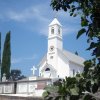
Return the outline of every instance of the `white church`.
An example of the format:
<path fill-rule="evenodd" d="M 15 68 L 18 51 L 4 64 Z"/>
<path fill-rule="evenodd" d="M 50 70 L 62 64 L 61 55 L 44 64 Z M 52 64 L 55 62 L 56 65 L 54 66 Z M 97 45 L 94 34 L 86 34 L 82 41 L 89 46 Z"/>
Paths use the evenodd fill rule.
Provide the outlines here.
<path fill-rule="evenodd" d="M 39 76 L 43 77 L 44 78 L 65 78 L 66 75 L 68 77 L 69 76 L 73 77 L 74 76 L 78 73 L 81 73 L 83 70 L 83 63 L 85 60 L 85 59 L 72 53 L 68 51 L 63 49 L 63 45 L 62 36 L 63 35 L 62 30 L 62 26 L 58 20 L 56 19 L 58 18 L 54 18 L 52 22 L 49 25 L 48 41 L 48 50 L 47 52 L 39 64 Z"/>
<path fill-rule="evenodd" d="M 62 32 L 62 26 L 57 19 L 58 18 L 54 18 L 54 19 L 49 25 L 48 42 L 48 50 L 44 57 L 42 59 L 38 66 L 39 66 L 39 78 L 38 76 L 34 76 L 35 70 L 38 69 L 33 66 L 33 68 L 31 70 L 34 72 L 33 73 L 32 77 L 28 77 L 24 79 L 16 81 L 17 82 L 11 81 L 6 81 L 5 75 L 3 78 L 2 82 L 0 84 L 0 94 L 19 96 L 26 96 L 24 97 L 33 96 L 41 97 L 43 92 L 45 91 L 44 89 L 46 85 L 51 84 L 53 84 L 53 82 L 60 78 L 64 78 L 69 76 L 73 77 L 74 76 L 78 73 L 81 73 L 83 70 L 84 66 L 83 65 L 83 61 L 84 63 L 85 59 L 72 53 L 68 51 L 63 49 Z"/>

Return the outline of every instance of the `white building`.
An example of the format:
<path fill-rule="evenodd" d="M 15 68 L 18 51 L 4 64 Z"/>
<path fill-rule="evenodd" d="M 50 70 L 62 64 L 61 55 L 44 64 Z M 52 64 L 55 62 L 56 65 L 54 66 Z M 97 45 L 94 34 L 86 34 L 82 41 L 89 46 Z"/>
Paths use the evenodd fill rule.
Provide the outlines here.
<path fill-rule="evenodd" d="M 83 64 L 84 60 L 83 58 L 76 55 L 68 51 L 64 50 L 63 50 L 62 33 L 62 27 L 58 20 L 55 18 L 49 25 L 48 43 L 48 50 L 46 54 L 41 61 L 39 65 L 40 66 L 39 71 L 39 76 L 41 77 L 34 76 L 34 75 L 36 68 L 33 66 L 34 67 L 30 69 L 33 71 L 33 76 L 28 78 L 17 81 L 16 82 L 12 81 L 1 82 L 0 85 L 0 94 L 5 94 L 15 96 L 23 96 L 27 97 L 35 95 L 33 96 L 37 97 L 35 96 L 39 96 L 41 97 L 43 92 L 45 91 L 44 88 L 46 85 L 51 84 L 59 78 L 65 78 L 65 76 L 73 76 L 77 73 L 81 73 L 83 70 Z M 15 93 L 17 94 L 14 94 Z"/>
<path fill-rule="evenodd" d="M 65 76 L 73 76 L 77 73 L 81 73 L 83 70 L 83 63 L 85 60 L 83 58 L 76 55 L 70 52 L 63 49 L 62 33 L 62 26 L 59 21 L 55 18 L 54 19 L 49 25 L 48 43 L 48 50 L 46 54 L 41 61 L 39 65 L 40 66 L 39 69 L 39 76 L 46 78 L 65 78 Z"/>

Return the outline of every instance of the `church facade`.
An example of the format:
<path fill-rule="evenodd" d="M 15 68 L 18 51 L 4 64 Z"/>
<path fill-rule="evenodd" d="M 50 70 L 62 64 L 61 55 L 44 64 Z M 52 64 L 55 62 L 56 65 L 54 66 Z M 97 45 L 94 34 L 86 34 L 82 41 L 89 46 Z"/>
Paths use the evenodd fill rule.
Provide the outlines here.
<path fill-rule="evenodd" d="M 56 19 L 58 18 L 54 18 L 54 19 L 49 25 L 48 41 L 48 48 L 47 52 L 39 64 L 39 76 L 45 78 L 65 78 L 66 75 L 68 77 L 69 76 L 73 77 L 74 76 L 78 73 L 81 73 L 83 70 L 83 63 L 85 60 L 85 59 L 72 53 L 68 51 L 63 49 L 62 33 L 62 26 L 58 20 Z"/>
<path fill-rule="evenodd" d="M 39 64 L 39 76 L 41 77 L 34 76 L 34 75 L 36 68 L 33 66 L 34 67 L 30 69 L 33 71 L 33 75 L 32 77 L 28 77 L 24 79 L 17 81 L 7 81 L 5 75 L 4 76 L 2 82 L 0 82 L 0 94 L 5 94 L 9 96 L 9 95 L 16 96 L 24 96 L 26 97 L 35 95 L 33 96 L 36 96 L 41 97 L 43 92 L 45 91 L 44 88 L 47 85 L 51 84 L 60 78 L 64 78 L 69 76 L 73 77 L 74 76 L 78 73 L 81 73 L 83 70 L 83 63 L 85 60 L 81 57 L 74 54 L 68 51 L 63 49 L 62 32 L 62 26 L 56 18 L 54 18 L 54 19 L 49 25 L 48 43 L 48 48 L 47 52 Z"/>

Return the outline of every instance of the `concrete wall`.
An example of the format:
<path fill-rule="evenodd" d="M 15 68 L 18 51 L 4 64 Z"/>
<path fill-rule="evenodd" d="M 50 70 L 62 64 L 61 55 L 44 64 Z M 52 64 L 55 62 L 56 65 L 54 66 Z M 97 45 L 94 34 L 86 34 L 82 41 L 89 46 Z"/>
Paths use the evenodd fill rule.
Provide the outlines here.
<path fill-rule="evenodd" d="M 11 95 L 12 97 L 13 93 L 15 97 L 18 93 L 18 96 L 21 96 L 25 94 L 25 95 L 30 94 L 34 94 L 34 96 L 40 96 L 41 97 L 43 92 L 45 91 L 43 90 L 44 88 L 47 84 L 51 84 L 51 79 L 45 79 L 37 78 L 37 80 L 28 80 L 24 81 L 26 80 L 22 80 L 15 82 L 1 82 L 0 85 L 0 94 L 2 95 L 3 94 L 8 95 L 9 93 L 9 97 Z"/>
<path fill-rule="evenodd" d="M 13 82 L 0 82 L 0 94 L 5 94 L 3 93 L 7 94 L 6 93 L 14 94 L 15 93 L 14 89 L 15 91 L 15 83 Z"/>
<path fill-rule="evenodd" d="M 38 97 L 25 97 L 13 96 L 4 95 L 0 95 L 0 100 L 44 100 L 42 98 Z"/>

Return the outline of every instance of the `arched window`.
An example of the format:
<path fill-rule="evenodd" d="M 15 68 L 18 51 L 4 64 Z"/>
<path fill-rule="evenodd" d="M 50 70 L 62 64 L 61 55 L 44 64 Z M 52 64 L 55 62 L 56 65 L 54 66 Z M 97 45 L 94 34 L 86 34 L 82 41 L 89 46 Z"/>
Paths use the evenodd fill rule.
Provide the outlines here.
<path fill-rule="evenodd" d="M 53 56 L 50 56 L 50 59 L 53 59 Z"/>
<path fill-rule="evenodd" d="M 50 71 L 50 68 L 46 68 L 45 71 Z"/>
<path fill-rule="evenodd" d="M 75 70 L 73 68 L 73 76 L 75 76 Z"/>
<path fill-rule="evenodd" d="M 60 35 L 60 27 L 58 30 L 58 34 Z"/>
<path fill-rule="evenodd" d="M 52 27 L 51 30 L 51 34 L 54 34 L 54 27 Z"/>

